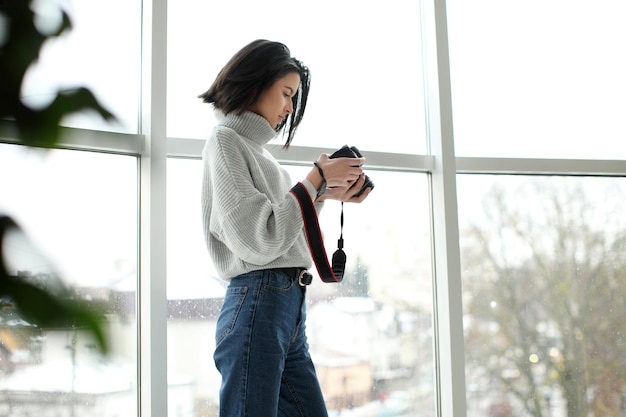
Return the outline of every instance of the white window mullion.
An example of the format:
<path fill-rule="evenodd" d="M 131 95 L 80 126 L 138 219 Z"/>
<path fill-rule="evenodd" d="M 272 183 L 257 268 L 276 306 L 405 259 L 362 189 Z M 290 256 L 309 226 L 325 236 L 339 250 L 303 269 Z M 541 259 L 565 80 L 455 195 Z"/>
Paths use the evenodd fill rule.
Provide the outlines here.
<path fill-rule="evenodd" d="M 422 15 L 425 93 L 426 97 L 426 125 L 430 151 L 434 158 L 434 163 L 431 180 L 434 257 L 434 311 L 437 399 L 438 415 L 446 417 L 461 417 L 466 415 L 464 347 L 462 313 L 459 236 L 456 188 L 456 172 L 453 137 L 450 77 L 445 0 L 422 0 Z"/>
<path fill-rule="evenodd" d="M 139 407 L 141 417 L 167 417 L 167 336 L 166 261 L 166 165 L 167 149 L 166 126 L 167 10 L 167 0 L 148 0 L 143 2 L 141 133 L 145 135 L 145 144 L 140 160 L 140 272 L 139 305 Z"/>

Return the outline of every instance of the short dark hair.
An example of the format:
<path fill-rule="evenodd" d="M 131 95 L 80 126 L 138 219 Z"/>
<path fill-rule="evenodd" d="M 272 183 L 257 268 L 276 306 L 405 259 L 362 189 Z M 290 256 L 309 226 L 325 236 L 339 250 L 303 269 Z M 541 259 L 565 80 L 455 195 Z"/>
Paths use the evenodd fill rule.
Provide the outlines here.
<path fill-rule="evenodd" d="M 290 50 L 283 43 L 259 39 L 250 43 L 237 52 L 221 70 L 213 83 L 207 91 L 199 96 L 204 102 L 213 104 L 214 108 L 219 110 L 226 114 L 233 112 L 240 114 L 252 108 L 262 94 L 273 85 L 275 81 L 291 72 L 297 72 L 300 76 L 300 87 L 292 99 L 294 111 L 275 128 L 279 131 L 287 126 L 283 134 L 287 136 L 284 148 L 289 147 L 297 128 L 303 117 L 307 102 L 310 85 L 310 71 L 302 62 L 291 56 Z"/>

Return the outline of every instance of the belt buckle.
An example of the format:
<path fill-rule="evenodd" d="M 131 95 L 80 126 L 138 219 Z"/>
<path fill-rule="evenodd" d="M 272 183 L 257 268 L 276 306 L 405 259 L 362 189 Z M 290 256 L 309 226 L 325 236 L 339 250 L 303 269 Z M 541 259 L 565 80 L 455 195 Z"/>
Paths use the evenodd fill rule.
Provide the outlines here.
<path fill-rule="evenodd" d="M 306 269 L 302 269 L 300 273 L 298 278 L 298 282 L 300 286 L 306 286 L 312 283 L 312 276 Z"/>

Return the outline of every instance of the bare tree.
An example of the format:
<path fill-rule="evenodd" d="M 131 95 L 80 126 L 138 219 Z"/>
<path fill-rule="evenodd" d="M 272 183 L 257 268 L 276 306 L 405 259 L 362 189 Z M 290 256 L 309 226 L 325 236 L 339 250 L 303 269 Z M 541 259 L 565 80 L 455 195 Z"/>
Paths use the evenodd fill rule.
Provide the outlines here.
<path fill-rule="evenodd" d="M 626 187 L 620 180 L 572 177 L 525 177 L 518 187 L 496 182 L 483 200 L 483 218 L 472 219 L 462 231 L 465 310 L 469 318 L 466 324 L 466 345 L 468 357 L 468 378 L 479 378 L 491 387 L 515 398 L 528 415 L 538 417 L 550 415 L 551 388 L 560 388 L 568 417 L 618 416 L 623 409 L 624 387 L 626 372 L 626 304 L 623 293 L 626 286 L 626 223 L 622 211 Z"/>

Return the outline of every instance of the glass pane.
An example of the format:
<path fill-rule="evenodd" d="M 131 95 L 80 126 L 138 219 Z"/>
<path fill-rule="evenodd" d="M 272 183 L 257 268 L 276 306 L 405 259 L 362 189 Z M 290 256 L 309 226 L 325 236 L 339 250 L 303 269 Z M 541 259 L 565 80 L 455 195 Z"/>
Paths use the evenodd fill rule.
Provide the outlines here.
<path fill-rule="evenodd" d="M 474 1 L 448 0 L 449 35 L 454 116 L 455 148 L 459 156 L 608 159 L 622 158 L 626 151 L 626 124 L 623 116 L 626 112 L 626 55 L 623 51 L 623 41 L 626 37 L 626 3 L 620 0 L 576 1 L 560 0 L 516 0 L 512 1 L 482 0 Z"/>
<path fill-rule="evenodd" d="M 392 0 L 388 2 L 339 1 L 291 2 L 287 10 L 281 1 L 240 0 L 223 2 L 208 2 L 200 0 L 181 0 L 168 4 L 168 136 L 206 139 L 214 123 L 211 107 L 196 97 L 207 90 L 217 74 L 235 52 L 254 39 L 263 38 L 285 43 L 296 57 L 311 69 L 312 85 L 305 117 L 293 145 L 338 148 L 345 144 L 353 145 L 362 150 L 426 154 L 419 4 L 416 0 Z M 207 33 L 228 35 L 207 37 Z M 190 53 L 189 45 L 195 45 L 194 53 Z M 234 30 L 232 16 L 237 16 Z"/>
<path fill-rule="evenodd" d="M 331 415 L 368 416 L 435 415 L 432 311 L 432 281 L 427 176 L 420 174 L 372 172 L 371 176 L 377 188 L 363 205 L 345 204 L 343 237 L 347 259 L 346 277 L 341 284 L 324 284 L 314 270 L 314 283 L 307 290 L 307 331 L 311 351 Z M 202 166 L 201 161 L 170 159 L 168 163 L 168 369 L 170 381 L 170 398 L 174 397 L 172 377 L 193 388 L 194 410 L 184 409 L 181 413 L 217 417 L 220 376 L 213 363 L 215 325 L 224 292 L 224 283 L 216 279 L 205 247 L 201 224 L 200 193 Z M 334 252 L 340 232 L 340 205 L 330 200 L 319 218 L 329 253 Z M 397 196 L 398 191 L 394 184 L 414 183 L 413 192 L 391 211 L 388 202 Z M 304 178 L 309 168 L 289 167 L 293 180 Z M 384 221 L 378 221 L 381 214 L 389 215 Z"/>
<path fill-rule="evenodd" d="M 135 303 L 137 284 L 137 162 L 135 157 L 86 152 L 59 150 L 46 152 L 15 145 L 1 144 L 0 152 L 0 213 L 10 216 L 23 228 L 23 234 L 14 234 L 2 244 L 2 251 L 10 274 L 52 288 L 59 281 L 72 289 L 75 297 L 105 309 L 106 321 L 104 327 L 112 352 L 104 357 L 94 349 L 94 340 L 85 333 L 70 329 L 42 330 L 17 317 L 14 310 L 3 304 L 0 316 L 0 412 L 9 417 L 30 415 L 45 416 L 116 416 L 137 413 L 137 333 Z"/>
<path fill-rule="evenodd" d="M 68 13 L 73 25 L 72 29 L 59 38 L 52 39 L 45 43 L 38 61 L 29 71 L 22 87 L 23 98 L 26 104 L 36 107 L 48 105 L 57 92 L 84 85 L 93 92 L 102 105 L 114 114 L 119 122 L 115 124 L 106 123 L 97 114 L 85 113 L 70 116 L 61 124 L 72 127 L 129 133 L 138 133 L 141 53 L 141 1 L 117 0 L 55 0 L 55 1 L 34 1 L 38 24 L 43 28 L 47 27 L 56 28 L 59 22 L 61 9 Z"/>
<path fill-rule="evenodd" d="M 464 297 L 466 368 L 468 416 L 567 416 L 574 417 L 623 415 L 626 335 L 626 304 L 622 293 L 626 283 L 626 222 L 623 215 L 623 203 L 626 196 L 626 182 L 620 178 L 479 176 L 462 175 L 458 180 Z"/>

